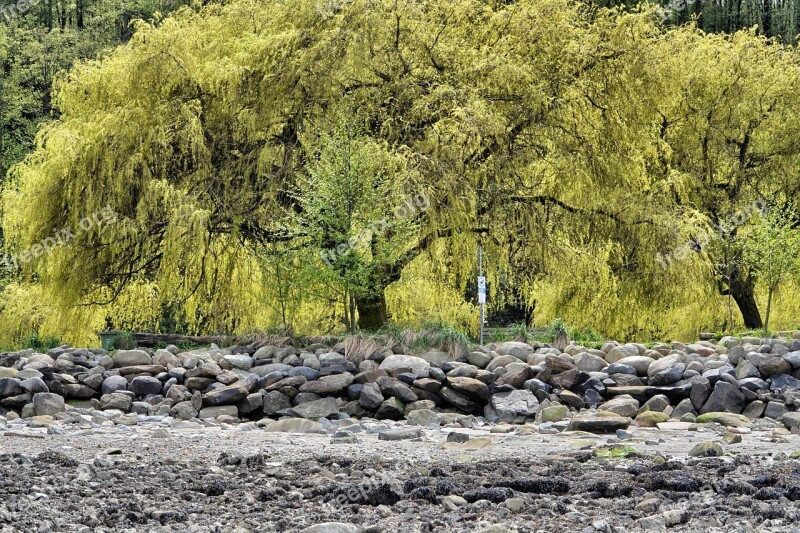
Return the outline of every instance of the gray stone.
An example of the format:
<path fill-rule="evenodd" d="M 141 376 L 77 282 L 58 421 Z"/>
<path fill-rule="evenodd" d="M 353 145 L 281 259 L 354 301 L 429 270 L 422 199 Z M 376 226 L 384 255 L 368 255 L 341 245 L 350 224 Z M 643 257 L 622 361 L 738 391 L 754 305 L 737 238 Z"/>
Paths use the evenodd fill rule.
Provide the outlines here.
<path fill-rule="evenodd" d="M 30 394 L 34 395 L 38 393 L 44 393 L 49 392 L 48 387 L 42 379 L 38 377 L 30 377 L 32 378 L 25 379 L 20 382 L 20 385 L 24 391 Z"/>
<path fill-rule="evenodd" d="M 720 412 L 741 413 L 745 404 L 745 399 L 744 395 L 739 388 L 724 381 L 718 381 L 712 393 L 699 412 L 701 414 L 713 412 Z"/>
<path fill-rule="evenodd" d="M 321 399 L 301 404 L 291 408 L 298 417 L 311 420 L 317 420 L 321 418 L 327 418 L 333 415 L 338 414 L 339 410 L 338 404 L 335 398 L 331 397 L 327 397 Z"/>
<path fill-rule="evenodd" d="M 152 359 L 149 354 L 142 350 L 121 350 L 111 357 L 114 362 L 114 366 L 118 368 L 123 367 L 143 365 L 152 365 L 153 363 Z"/>
<path fill-rule="evenodd" d="M 635 417 L 639 410 L 639 401 L 628 395 L 620 395 L 598 406 L 598 411 L 606 411 L 614 413 L 622 417 L 632 418 Z"/>
<path fill-rule="evenodd" d="M 129 410 L 132 404 L 132 396 L 119 392 L 103 395 L 100 399 L 100 409 L 105 410 L 114 409 L 126 412 Z"/>
<path fill-rule="evenodd" d="M 627 429 L 633 421 L 627 417 L 597 417 L 577 416 L 572 418 L 567 428 L 569 431 L 584 431 L 596 433 L 604 433 L 608 432 L 613 433 L 620 429 Z"/>
<path fill-rule="evenodd" d="M 214 419 L 222 416 L 226 416 L 236 418 L 238 415 L 237 407 L 233 405 L 220 405 L 218 406 L 214 406 L 206 407 L 200 410 L 198 417 L 202 419 Z"/>
<path fill-rule="evenodd" d="M 787 411 L 786 405 L 781 402 L 771 401 L 767 405 L 764 412 L 764 416 L 775 419 L 776 420 L 780 420 Z"/>
<path fill-rule="evenodd" d="M 476 402 L 485 402 L 489 397 L 489 389 L 487 385 L 479 380 L 467 377 L 454 377 L 452 378 L 448 378 L 448 385 L 457 392 L 463 395 L 469 399 Z"/>
<path fill-rule="evenodd" d="M 66 410 L 64 398 L 56 394 L 45 392 L 40 392 L 33 395 L 33 404 L 36 416 L 48 415 L 53 416 Z"/>
<path fill-rule="evenodd" d="M 800 428 L 800 412 L 788 412 L 781 417 L 781 421 L 788 429 L 792 430 L 796 430 Z"/>
<path fill-rule="evenodd" d="M 600 371 L 607 367 L 608 363 L 601 357 L 585 352 L 574 356 L 574 362 L 576 367 L 580 370 L 586 372 L 593 372 Z"/>
<path fill-rule="evenodd" d="M 403 420 L 405 406 L 398 398 L 389 398 L 382 403 L 376 413 L 375 418 L 381 420 Z"/>
<path fill-rule="evenodd" d="M 754 377 L 759 378 L 760 376 L 759 370 L 750 362 L 746 360 L 741 360 L 737 366 L 735 375 L 737 380 L 741 380 L 747 378 Z"/>
<path fill-rule="evenodd" d="M 234 383 L 234 384 L 214 389 L 203 395 L 203 406 L 209 406 L 230 405 L 244 399 L 249 393 L 248 388 L 239 383 Z"/>
<path fill-rule="evenodd" d="M 417 409 L 410 412 L 406 415 L 406 419 L 409 425 L 421 426 L 440 425 L 442 424 L 442 417 L 437 413 L 428 409 Z"/>
<path fill-rule="evenodd" d="M 359 400 L 359 404 L 366 409 L 378 409 L 385 399 L 379 387 L 376 383 L 366 383 L 363 387 Z"/>
<path fill-rule="evenodd" d="M 101 386 L 101 390 L 102 394 L 107 394 L 115 392 L 122 390 L 122 391 L 127 390 L 128 386 L 128 381 L 124 377 L 117 375 L 112 375 L 104 380 Z"/>
<path fill-rule="evenodd" d="M 272 415 L 291 407 L 291 402 L 289 397 L 278 391 L 271 391 L 264 394 L 263 403 L 263 411 L 265 415 Z"/>
<path fill-rule="evenodd" d="M 674 384 L 682 378 L 686 365 L 680 361 L 679 356 L 675 355 L 671 355 L 654 361 L 648 368 L 647 374 L 649 379 L 648 384 L 654 386 Z"/>
<path fill-rule="evenodd" d="M 529 390 L 516 390 L 512 391 L 493 394 L 485 408 L 485 415 L 488 420 L 493 423 L 507 422 L 508 423 L 523 423 L 528 419 L 533 418 L 537 413 L 539 406 L 539 402 L 535 395 Z"/>
<path fill-rule="evenodd" d="M 253 365 L 253 359 L 249 356 L 245 354 L 231 354 L 223 356 L 223 360 L 227 361 L 231 366 L 231 367 L 242 370 L 250 370 Z"/>
<path fill-rule="evenodd" d="M 398 429 L 382 432 L 378 434 L 378 440 L 392 441 L 405 440 L 409 440 L 421 437 L 422 433 L 420 429 L 405 428 L 403 429 Z"/>
<path fill-rule="evenodd" d="M 486 353 L 474 351 L 469 353 L 468 357 L 468 361 L 470 364 L 482 369 L 486 368 L 492 359 L 491 355 Z"/>
<path fill-rule="evenodd" d="M 314 525 L 301 530 L 301 533 L 361 533 L 362 529 L 358 526 L 352 524 L 337 522 L 328 522 Z"/>
<path fill-rule="evenodd" d="M 21 380 L 14 378 L 0 378 L 0 398 L 15 396 L 22 394 L 25 392 L 21 385 Z"/>
<path fill-rule="evenodd" d="M 338 393 L 353 383 L 353 375 L 349 373 L 340 374 L 325 376 L 319 378 L 319 381 L 324 383 L 331 387 L 334 393 Z"/>
<path fill-rule="evenodd" d="M 138 376 L 132 380 L 129 386 L 129 390 L 133 392 L 138 397 L 144 397 L 148 395 L 156 395 L 161 394 L 163 386 L 159 380 L 153 377 L 145 376 Z"/>
<path fill-rule="evenodd" d="M 532 346 L 526 343 L 517 341 L 506 341 L 498 344 L 494 351 L 501 356 L 512 356 L 523 361 L 527 361 L 527 356 L 535 351 L 535 350 Z"/>
<path fill-rule="evenodd" d="M 379 369 L 388 372 L 404 369 L 410 369 L 415 376 L 427 375 L 431 365 L 428 361 L 419 357 L 399 354 L 395 354 L 387 357 L 380 364 Z"/>
<path fill-rule="evenodd" d="M 193 418 L 197 417 L 198 413 L 194 407 L 191 401 L 184 401 L 178 403 L 174 405 L 170 408 L 170 416 L 179 420 L 190 420 Z"/>

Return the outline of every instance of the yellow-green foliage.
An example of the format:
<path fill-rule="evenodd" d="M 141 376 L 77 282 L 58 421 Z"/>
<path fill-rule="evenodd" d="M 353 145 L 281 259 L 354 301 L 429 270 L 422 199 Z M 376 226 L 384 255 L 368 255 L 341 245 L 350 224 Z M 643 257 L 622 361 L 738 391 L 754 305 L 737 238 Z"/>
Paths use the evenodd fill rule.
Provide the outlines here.
<path fill-rule="evenodd" d="M 141 23 L 134 38 L 102 60 L 81 64 L 57 81 L 53 97 L 63 116 L 40 131 L 36 151 L 12 171 L 3 195 L 3 228 L 11 249 L 18 253 L 107 206 L 115 211 L 118 221 L 81 233 L 67 245 L 22 267 L 23 283 L 40 283 L 40 299 L 58 311 L 60 330 L 76 335 L 106 319 L 133 327 L 156 327 L 167 309 L 191 332 L 240 332 L 289 322 L 296 331 L 325 332 L 343 328 L 347 293 L 319 258 L 326 244 L 312 226 L 331 214 L 302 195 L 317 178 L 336 176 L 324 162 L 348 163 L 325 155 L 325 141 L 345 123 L 356 122 L 376 170 L 374 190 L 347 233 L 378 217 L 389 218 L 401 197 L 424 191 L 431 208 L 363 244 L 373 290 L 386 296 L 390 316 L 400 321 L 447 320 L 475 332 L 476 312 L 463 296 L 476 274 L 477 246 L 483 245 L 492 303 L 519 297 L 535 308 L 537 324 L 557 316 L 620 338 L 685 337 L 723 323 L 726 314 L 713 245 L 684 253 L 691 239 L 764 195 L 785 205 L 797 195 L 800 164 L 800 59 L 797 53 L 747 31 L 731 36 L 707 35 L 690 26 L 665 30 L 651 7 L 635 13 L 589 9 L 571 0 L 482 1 L 352 0 L 328 13 L 316 0 L 235 0 L 196 11 L 183 10 L 156 26 Z M 311 207 L 326 217 L 308 217 Z"/>

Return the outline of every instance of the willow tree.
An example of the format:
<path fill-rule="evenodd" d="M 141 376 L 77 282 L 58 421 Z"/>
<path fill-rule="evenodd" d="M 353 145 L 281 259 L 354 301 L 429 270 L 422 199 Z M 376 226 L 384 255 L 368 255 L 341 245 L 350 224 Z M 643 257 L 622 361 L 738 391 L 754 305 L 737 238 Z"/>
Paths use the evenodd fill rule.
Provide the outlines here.
<path fill-rule="evenodd" d="M 315 257 L 323 286 L 330 281 L 324 259 L 309 250 L 326 249 L 387 212 L 404 196 L 423 190 L 430 208 L 417 211 L 393 232 L 371 232 L 351 255 L 364 268 L 355 305 L 360 324 L 378 325 L 386 319 L 385 290 L 405 273 L 425 271 L 461 293 L 477 272 L 473 258 L 480 243 L 487 254 L 493 301 L 543 299 L 551 311 L 564 310 L 584 320 L 591 315 L 605 331 L 634 335 L 649 323 L 661 327 L 664 310 L 703 300 L 696 295 L 713 285 L 712 264 L 703 253 L 689 256 L 689 267 L 662 268 L 658 259 L 709 223 L 713 192 L 730 173 L 731 138 L 755 120 L 750 153 L 773 191 L 780 183 L 779 172 L 793 168 L 796 151 L 791 144 L 794 112 L 785 94 L 794 80 L 779 81 L 780 69 L 794 68 L 794 56 L 750 34 L 731 39 L 708 37 L 692 27 L 665 31 L 654 11 L 589 10 L 573 0 L 478 1 L 355 0 L 321 12 L 317 1 L 239 0 L 194 12 L 184 9 L 156 26 L 141 24 L 131 41 L 100 61 L 83 63 L 58 81 L 54 95 L 63 116 L 40 132 L 36 151 L 14 170 L 5 194 L 4 226 L 14 247 L 20 251 L 109 204 L 119 220 L 100 231 L 81 232 L 70 244 L 28 265 L 24 274 L 41 281 L 64 307 L 115 302 L 132 284 L 146 282 L 155 286 L 163 306 L 178 310 L 195 330 L 240 329 L 255 322 L 253 311 L 276 270 L 263 268 L 262 250 L 292 250 L 305 259 Z M 356 184 L 374 183 L 377 202 L 357 200 L 350 218 L 324 206 L 347 196 L 335 183 L 351 177 Z M 722 170 L 703 175 L 703 141 L 696 143 L 700 117 L 713 111 L 708 137 L 721 152 Z M 359 134 L 351 140 L 360 171 L 347 173 L 342 143 L 332 143 L 343 117 L 354 117 Z M 756 194 L 746 169 L 732 205 Z M 623 324 L 633 316 L 645 317 L 631 331 Z M 710 70 L 695 75 L 684 61 Z M 733 57 L 743 57 L 738 82 Z"/>

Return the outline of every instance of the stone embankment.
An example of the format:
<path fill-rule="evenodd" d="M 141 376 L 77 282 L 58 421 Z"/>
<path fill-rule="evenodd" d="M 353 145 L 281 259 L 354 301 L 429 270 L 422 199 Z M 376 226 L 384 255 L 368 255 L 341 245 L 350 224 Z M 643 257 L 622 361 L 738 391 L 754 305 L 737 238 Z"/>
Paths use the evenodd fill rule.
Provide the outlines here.
<path fill-rule="evenodd" d="M 792 338 L 771 339 L 726 337 L 717 342 L 677 343 L 652 345 L 607 343 L 599 350 L 570 344 L 562 351 L 548 345 L 507 342 L 490 345 L 453 360 L 444 352 L 430 352 L 414 356 L 380 348 L 366 358 L 347 356 L 344 342 L 333 347 L 315 343 L 306 347 L 238 346 L 222 349 L 215 346 L 184 352 L 173 346 L 157 350 L 136 349 L 109 353 L 101 349 L 59 347 L 40 354 L 30 350 L 0 354 L 0 426 L 23 424 L 38 428 L 74 423 L 84 425 L 133 425 L 153 417 L 225 423 L 251 421 L 278 429 L 287 424 L 312 430 L 326 421 L 345 418 L 406 420 L 409 425 L 434 427 L 455 423 L 466 415 L 485 418 L 488 423 L 537 423 L 541 431 L 581 430 L 614 431 L 634 425 L 649 427 L 672 420 L 692 423 L 725 419 L 730 426 L 765 416 L 796 432 L 800 423 L 800 331 Z"/>

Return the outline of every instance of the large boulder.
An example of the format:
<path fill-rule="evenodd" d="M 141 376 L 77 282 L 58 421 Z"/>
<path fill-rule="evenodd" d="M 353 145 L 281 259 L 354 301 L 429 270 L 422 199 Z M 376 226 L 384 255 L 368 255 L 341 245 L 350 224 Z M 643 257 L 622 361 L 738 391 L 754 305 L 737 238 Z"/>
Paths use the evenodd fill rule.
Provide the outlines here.
<path fill-rule="evenodd" d="M 36 416 L 48 415 L 53 416 L 58 413 L 65 411 L 65 402 L 63 397 L 56 394 L 44 392 L 34 394 L 33 399 L 33 403 Z"/>
<path fill-rule="evenodd" d="M 122 376 L 116 375 L 112 375 L 104 380 L 101 386 L 101 390 L 102 394 L 108 394 L 119 391 L 123 391 L 128 389 L 128 380 Z"/>
<path fill-rule="evenodd" d="M 657 360 L 650 364 L 647 371 L 648 379 L 648 383 L 655 386 L 664 385 L 669 385 L 675 383 L 681 379 L 686 366 L 680 359 L 678 355 L 670 355 Z"/>
<path fill-rule="evenodd" d="M 22 394 L 25 392 L 21 385 L 21 380 L 14 378 L 0 378 L 0 398 L 15 396 Z"/>
<path fill-rule="evenodd" d="M 539 402 L 535 395 L 529 390 L 514 390 L 514 391 L 498 393 L 494 394 L 485 408 L 485 415 L 488 420 L 493 423 L 507 422 L 510 423 L 524 423 L 525 421 L 534 418 L 539 408 Z"/>
<path fill-rule="evenodd" d="M 476 402 L 484 402 L 488 399 L 490 394 L 488 386 L 479 380 L 467 377 L 453 377 L 448 379 L 449 386 L 457 392 Z"/>
<path fill-rule="evenodd" d="M 517 341 L 506 341 L 498 344 L 494 351 L 499 355 L 509 355 L 517 358 L 523 361 L 527 361 L 527 356 L 535 351 L 534 348 L 526 343 Z"/>
<path fill-rule="evenodd" d="M 114 366 L 118 368 L 123 367 L 143 365 L 152 365 L 153 363 L 151 356 L 146 352 L 142 350 L 120 350 L 113 355 L 112 358 L 114 362 Z"/>
<path fill-rule="evenodd" d="M 655 362 L 655 359 L 645 356 L 636 355 L 623 358 L 615 362 L 615 364 L 624 365 L 634 368 L 635 372 L 637 376 L 644 377 L 648 375 L 648 370 L 651 364 Z"/>
<path fill-rule="evenodd" d="M 203 406 L 209 406 L 230 405 L 244 399 L 249 393 L 248 388 L 238 382 L 231 385 L 214 389 L 206 393 L 203 397 Z"/>
<path fill-rule="evenodd" d="M 574 358 L 574 364 L 580 371 L 589 372 L 595 372 L 600 371 L 607 367 L 608 363 L 601 357 L 587 352 L 577 354 Z"/>
<path fill-rule="evenodd" d="M 321 398 L 321 399 L 303 403 L 292 408 L 292 409 L 297 416 L 305 419 L 316 420 L 329 417 L 339 413 L 339 407 L 336 399 L 332 397 Z"/>
<path fill-rule="evenodd" d="M 379 386 L 373 382 L 371 383 L 364 383 L 361 394 L 358 401 L 361 406 L 366 409 L 378 409 L 385 400 Z"/>
<path fill-rule="evenodd" d="M 422 376 L 427 377 L 427 373 L 430 368 L 430 363 L 423 358 L 407 355 L 395 354 L 387 357 L 380 364 L 379 369 L 390 373 L 399 371 L 404 369 L 408 369 L 416 376 Z"/>
<path fill-rule="evenodd" d="M 148 376 L 138 376 L 132 380 L 129 386 L 129 390 L 133 392 L 138 397 L 144 397 L 150 395 L 154 395 L 161 394 L 163 386 L 161 382 L 156 378 Z"/>
<path fill-rule="evenodd" d="M 623 417 L 632 418 L 636 416 L 640 407 L 638 401 L 629 395 L 620 395 L 604 403 L 598 407 L 598 411 L 606 411 L 611 412 Z"/>
<path fill-rule="evenodd" d="M 745 404 L 745 397 L 738 387 L 724 381 L 720 380 L 716 384 L 710 396 L 701 409 L 699 413 L 703 414 L 713 412 L 727 412 L 740 414 L 744 408 Z"/>

